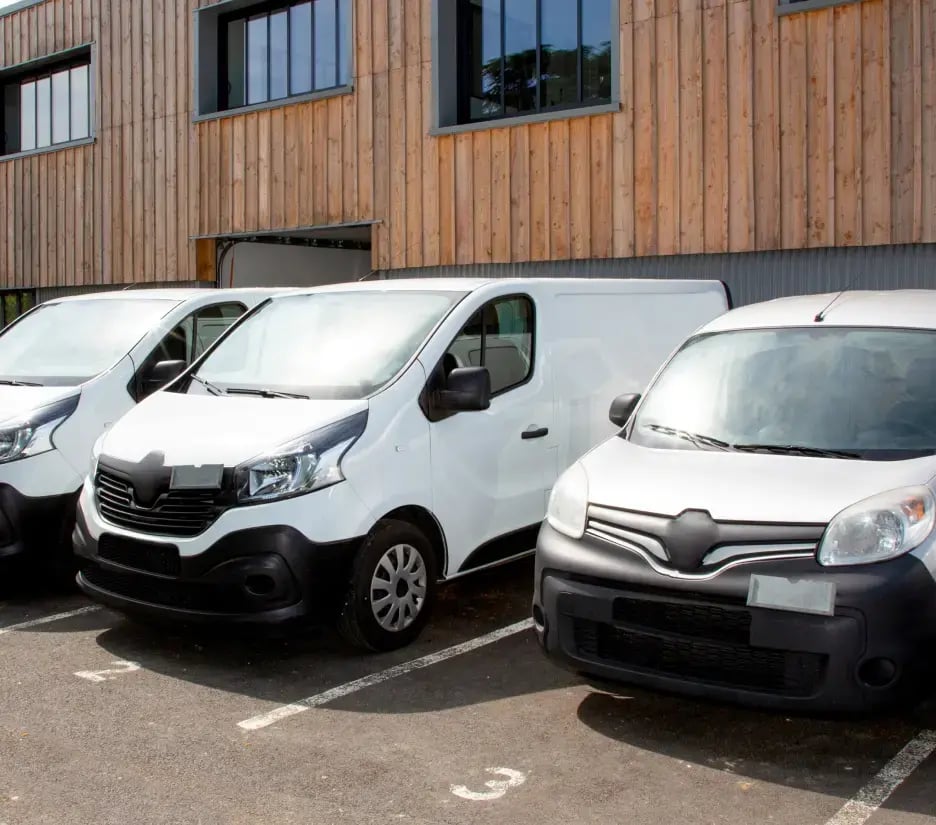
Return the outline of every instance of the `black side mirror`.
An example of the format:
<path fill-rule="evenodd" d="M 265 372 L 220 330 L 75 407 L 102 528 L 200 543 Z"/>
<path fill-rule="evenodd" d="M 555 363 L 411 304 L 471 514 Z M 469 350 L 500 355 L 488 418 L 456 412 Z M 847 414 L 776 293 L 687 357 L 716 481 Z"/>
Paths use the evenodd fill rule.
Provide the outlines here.
<path fill-rule="evenodd" d="M 641 398 L 641 394 L 627 394 L 616 397 L 611 405 L 609 415 L 610 421 L 616 426 L 623 428 L 628 422 Z"/>
<path fill-rule="evenodd" d="M 481 411 L 488 409 L 490 405 L 491 387 L 490 373 L 485 367 L 467 367 L 453 369 L 449 374 L 446 381 L 446 388 L 437 393 L 436 403 L 439 408 L 448 412 L 458 412 Z"/>
<path fill-rule="evenodd" d="M 186 370 L 188 366 L 187 362 L 183 360 L 170 360 L 156 363 L 143 377 L 142 386 L 144 394 L 152 393 L 174 380 Z"/>

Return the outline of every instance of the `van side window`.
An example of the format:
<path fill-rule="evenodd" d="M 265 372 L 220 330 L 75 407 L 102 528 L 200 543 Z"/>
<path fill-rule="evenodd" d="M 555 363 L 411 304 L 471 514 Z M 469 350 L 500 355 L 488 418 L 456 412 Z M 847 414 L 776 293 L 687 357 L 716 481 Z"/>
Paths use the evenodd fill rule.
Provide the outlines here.
<path fill-rule="evenodd" d="M 534 345 L 534 313 L 532 301 L 523 295 L 491 301 L 470 319 L 444 356 L 443 367 L 446 375 L 455 367 L 484 366 L 490 371 L 492 395 L 504 392 L 525 382 L 532 373 Z"/>
<path fill-rule="evenodd" d="M 206 306 L 191 314 L 178 323 L 155 347 L 138 372 L 135 382 L 137 389 L 134 397 L 140 400 L 150 390 L 142 388 L 146 377 L 155 365 L 163 361 L 185 361 L 188 365 L 198 358 L 229 327 L 246 311 L 246 307 L 239 303 L 226 303 Z"/>
<path fill-rule="evenodd" d="M 245 311 L 245 307 L 240 304 L 229 303 L 209 306 L 196 313 L 194 317 L 193 347 L 192 356 L 193 361 L 199 357 L 231 326 L 238 320 Z"/>

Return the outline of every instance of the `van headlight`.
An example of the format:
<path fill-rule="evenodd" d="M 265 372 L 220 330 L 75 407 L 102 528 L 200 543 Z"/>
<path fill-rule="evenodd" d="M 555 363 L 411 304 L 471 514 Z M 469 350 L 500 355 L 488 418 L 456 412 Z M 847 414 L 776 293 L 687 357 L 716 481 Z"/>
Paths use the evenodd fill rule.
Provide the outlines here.
<path fill-rule="evenodd" d="M 53 432 L 75 411 L 80 395 L 75 395 L 34 411 L 23 420 L 0 427 L 0 463 L 6 463 L 54 450 L 52 439 Z"/>
<path fill-rule="evenodd" d="M 364 431 L 368 415 L 366 411 L 320 429 L 285 444 L 268 454 L 251 460 L 235 469 L 235 485 L 238 503 L 245 504 L 265 502 L 301 495 L 336 484 L 344 480 L 341 468 L 342 457 Z"/>
<path fill-rule="evenodd" d="M 559 532 L 573 539 L 580 539 L 584 534 L 586 521 L 588 498 L 588 481 L 586 471 L 580 463 L 576 462 L 559 477 L 550 495 L 546 518 L 549 525 Z"/>
<path fill-rule="evenodd" d="M 905 554 L 920 546 L 932 533 L 936 519 L 936 498 L 927 486 L 900 489 L 879 494 L 846 508 L 831 521 L 821 541 L 818 552 L 818 561 L 825 566 L 837 566 L 867 564 L 888 560 Z"/>

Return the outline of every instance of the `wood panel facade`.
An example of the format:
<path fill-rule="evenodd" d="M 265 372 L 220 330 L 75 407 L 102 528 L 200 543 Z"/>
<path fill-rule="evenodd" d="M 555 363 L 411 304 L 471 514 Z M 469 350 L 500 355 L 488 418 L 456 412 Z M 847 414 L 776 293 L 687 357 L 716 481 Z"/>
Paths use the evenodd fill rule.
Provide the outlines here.
<path fill-rule="evenodd" d="M 0 18 L 0 68 L 79 45 L 93 43 L 94 143 L 0 162 L 0 287 L 194 280 L 197 266 L 195 237 L 373 221 L 374 269 L 465 264 L 936 242 L 936 0 L 868 0 L 778 18 L 773 0 L 620 0 L 620 111 L 533 123 L 500 122 L 488 129 L 432 136 L 432 0 L 354 0 L 354 91 L 344 95 L 193 123 L 193 11 L 207 0 L 49 0 Z"/>

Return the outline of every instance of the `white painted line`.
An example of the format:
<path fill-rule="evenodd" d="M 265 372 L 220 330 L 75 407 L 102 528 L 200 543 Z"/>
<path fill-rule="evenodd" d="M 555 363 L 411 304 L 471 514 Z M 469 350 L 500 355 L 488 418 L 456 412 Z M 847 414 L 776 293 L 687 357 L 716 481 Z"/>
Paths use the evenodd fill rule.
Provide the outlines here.
<path fill-rule="evenodd" d="M 15 631 L 23 630 L 53 622 L 97 611 L 103 608 L 98 605 L 92 605 L 70 611 L 52 615 L 11 625 L 4 627 L 0 627 L 0 636 Z"/>
<path fill-rule="evenodd" d="M 484 784 L 489 790 L 485 792 L 472 791 L 463 785 L 451 785 L 450 790 L 452 794 L 466 800 L 478 802 L 490 801 L 502 798 L 510 788 L 518 787 L 526 782 L 527 777 L 524 773 L 508 768 L 495 767 L 486 769 L 488 773 L 507 777 L 506 780 L 489 780 Z"/>
<path fill-rule="evenodd" d="M 337 687 L 316 695 L 273 710 L 238 723 L 239 728 L 250 731 L 261 729 L 289 717 L 323 705 L 371 686 L 385 682 L 414 671 L 422 669 L 493 643 L 499 640 L 532 628 L 532 619 L 527 619 L 441 651 L 398 665 Z"/>
<path fill-rule="evenodd" d="M 825 825 L 863 825 L 886 801 L 903 781 L 936 750 L 936 731 L 923 731 L 911 741 L 866 785 L 829 820 Z"/>
<path fill-rule="evenodd" d="M 95 683 L 100 683 L 115 679 L 119 675 L 140 671 L 141 667 L 140 663 L 123 660 L 119 660 L 111 663 L 116 667 L 98 671 L 83 671 L 75 672 L 74 675 Z"/>

